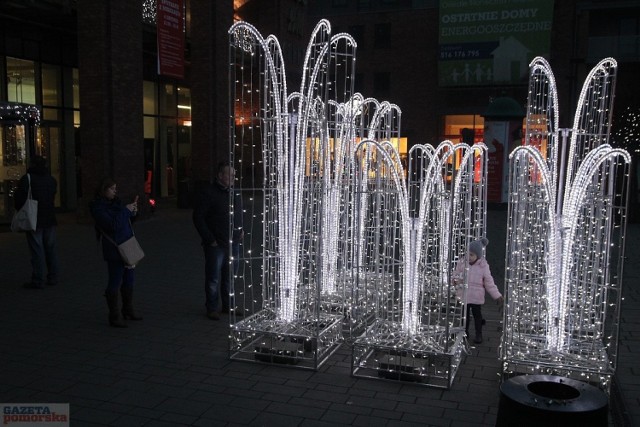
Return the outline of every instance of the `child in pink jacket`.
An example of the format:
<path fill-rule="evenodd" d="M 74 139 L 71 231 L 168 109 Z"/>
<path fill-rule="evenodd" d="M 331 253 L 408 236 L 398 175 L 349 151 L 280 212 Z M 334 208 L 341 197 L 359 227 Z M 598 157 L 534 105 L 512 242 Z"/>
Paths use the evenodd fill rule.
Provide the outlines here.
<path fill-rule="evenodd" d="M 458 291 L 458 295 L 464 303 L 466 297 L 467 309 L 466 333 L 469 337 L 470 314 L 473 315 L 475 330 L 475 336 L 474 343 L 480 343 L 483 341 L 482 330 L 483 321 L 481 308 L 485 301 L 485 289 L 488 294 L 501 305 L 504 301 L 502 296 L 497 287 L 491 274 L 489 265 L 483 255 L 484 248 L 488 243 L 488 239 L 482 237 L 482 239 L 471 242 L 468 249 L 468 258 L 462 262 L 458 264 L 454 272 L 454 282 Z M 465 294 L 463 284 L 460 279 L 463 275 L 464 268 L 466 267 L 468 262 L 467 286 L 466 295 Z"/>

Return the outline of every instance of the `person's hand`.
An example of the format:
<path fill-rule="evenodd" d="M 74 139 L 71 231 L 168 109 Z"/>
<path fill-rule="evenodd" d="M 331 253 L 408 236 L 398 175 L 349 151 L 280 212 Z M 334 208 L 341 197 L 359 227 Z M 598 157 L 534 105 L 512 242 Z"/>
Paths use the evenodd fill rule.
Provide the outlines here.
<path fill-rule="evenodd" d="M 497 305 L 502 306 L 504 304 L 504 300 L 503 296 L 500 296 L 496 301 Z"/>
<path fill-rule="evenodd" d="M 454 285 L 458 285 L 459 284 L 461 280 L 461 276 L 459 273 L 455 272 L 454 271 L 451 275 L 452 283 L 453 281 Z"/>
<path fill-rule="evenodd" d="M 136 214 L 138 209 L 138 205 L 137 207 L 139 196 L 136 196 L 133 202 L 129 204 L 126 205 L 127 209 L 131 211 L 132 213 Z"/>

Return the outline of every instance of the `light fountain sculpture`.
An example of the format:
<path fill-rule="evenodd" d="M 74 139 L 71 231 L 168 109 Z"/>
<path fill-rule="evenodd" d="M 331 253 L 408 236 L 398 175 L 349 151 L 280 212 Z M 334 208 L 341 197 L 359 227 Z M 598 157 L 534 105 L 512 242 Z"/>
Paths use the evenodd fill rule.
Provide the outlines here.
<path fill-rule="evenodd" d="M 466 344 L 464 325 L 465 305 L 457 300 L 451 276 L 457 262 L 465 255 L 469 241 L 485 236 L 486 196 L 486 147 L 483 143 L 472 146 L 445 141 L 436 148 L 418 144 L 409 151 L 408 177 L 397 153 L 388 143 L 365 140 L 358 145 L 354 158 L 355 245 L 354 278 L 358 279 L 376 274 L 380 278 L 373 309 L 374 315 L 362 335 L 354 340 L 352 350 L 352 374 L 357 377 L 383 378 L 417 382 L 426 385 L 447 388 L 451 385 L 461 361 Z"/>
<path fill-rule="evenodd" d="M 230 87 L 231 93 L 230 160 L 236 171 L 235 191 L 242 193 L 244 238 L 238 262 L 239 268 L 232 278 L 237 304 L 247 312 L 245 319 L 231 318 L 230 353 L 231 359 L 292 364 L 305 368 L 317 369 L 341 345 L 344 311 L 335 309 L 327 295 L 341 295 L 340 300 L 346 304 L 345 286 L 336 286 L 336 278 L 344 249 L 340 240 L 348 232 L 344 222 L 349 179 L 348 168 L 354 134 L 353 82 L 356 44 L 352 37 L 343 33 L 331 36 L 329 23 L 322 19 L 313 31 L 304 60 L 299 91 L 289 95 L 282 51 L 275 36 L 264 38 L 249 23 L 239 22 L 230 27 Z"/>
<path fill-rule="evenodd" d="M 321 301 L 323 309 L 344 314 L 343 335 L 347 341 L 360 334 L 369 317 L 373 315 L 372 309 L 377 277 L 362 277 L 358 280 L 354 280 L 353 271 L 354 241 L 355 219 L 351 188 L 353 183 L 350 161 L 357 142 L 369 137 L 378 141 L 386 140 L 399 143 L 400 135 L 401 109 L 396 105 L 386 101 L 380 102 L 373 98 L 365 98 L 359 93 L 355 93 L 353 98 L 342 104 L 331 102 L 330 119 L 337 123 L 337 128 L 341 129 L 340 140 L 345 142 L 341 156 L 326 156 L 325 164 L 330 167 L 333 173 L 323 173 L 324 188 L 331 190 L 323 195 L 322 269 L 322 285 Z M 328 179 L 333 176 L 341 176 L 342 180 Z M 344 169 L 344 173 L 337 173 Z"/>
<path fill-rule="evenodd" d="M 591 70 L 582 87 L 572 129 L 558 129 L 558 106 L 555 79 L 549 64 L 542 58 L 535 58 L 531 64 L 524 145 L 515 149 L 510 156 L 509 206 L 506 256 L 504 329 L 501 352 L 504 377 L 522 374 L 549 374 L 565 376 L 593 383 L 608 391 L 616 366 L 625 230 L 626 226 L 630 157 L 628 152 L 608 146 L 612 112 L 617 64 L 613 58 L 604 59 Z"/>

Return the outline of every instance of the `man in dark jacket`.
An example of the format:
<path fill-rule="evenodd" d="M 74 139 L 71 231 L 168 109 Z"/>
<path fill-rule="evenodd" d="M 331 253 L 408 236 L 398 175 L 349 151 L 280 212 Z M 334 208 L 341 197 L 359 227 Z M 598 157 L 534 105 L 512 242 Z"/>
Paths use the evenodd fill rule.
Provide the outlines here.
<path fill-rule="evenodd" d="M 240 240 L 243 236 L 242 227 L 242 211 L 240 195 L 236 193 L 233 194 L 234 208 L 233 236 L 230 236 L 231 220 L 230 214 L 231 188 L 235 175 L 235 169 L 227 163 L 220 163 L 218 167 L 216 182 L 206 187 L 200 193 L 193 214 L 193 222 L 201 238 L 205 259 L 205 288 L 207 316 L 214 320 L 219 320 L 220 316 L 219 296 L 222 302 L 222 313 L 228 313 L 230 309 L 237 315 L 243 315 L 242 310 L 235 306 L 234 294 L 231 285 L 229 265 L 231 251 L 234 259 L 233 270 L 237 270 Z"/>
<path fill-rule="evenodd" d="M 26 288 L 39 289 L 44 287 L 46 269 L 46 284 L 55 286 L 58 282 L 58 261 L 56 249 L 56 228 L 57 224 L 54 207 L 54 201 L 57 190 L 57 181 L 51 175 L 46 166 L 46 160 L 39 155 L 32 158 L 31 165 L 27 172 L 20 180 L 14 195 L 14 203 L 17 211 L 26 203 L 30 184 L 33 199 L 38 201 L 37 224 L 36 230 L 25 232 L 31 256 L 32 272 L 31 281 L 22 285 Z"/>

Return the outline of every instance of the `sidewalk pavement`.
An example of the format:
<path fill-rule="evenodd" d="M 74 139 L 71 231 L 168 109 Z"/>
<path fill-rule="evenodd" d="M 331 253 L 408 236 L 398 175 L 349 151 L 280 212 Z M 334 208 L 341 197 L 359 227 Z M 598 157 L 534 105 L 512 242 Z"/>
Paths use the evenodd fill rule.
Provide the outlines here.
<path fill-rule="evenodd" d="M 73 214 L 59 215 L 58 246 L 62 271 L 59 286 L 30 291 L 20 287 L 30 277 L 29 253 L 24 235 L 0 232 L 0 403 L 70 403 L 71 426 L 183 426 L 331 426 L 342 425 L 369 426 L 466 426 L 495 425 L 500 387 L 498 352 L 501 318 L 497 307 L 488 301 L 483 311 L 487 320 L 484 343 L 472 346 L 449 391 L 402 382 L 350 377 L 350 349 L 344 345 L 317 371 L 228 360 L 228 317 L 216 322 L 205 317 L 202 250 L 188 210 L 161 207 L 154 217 L 136 224 L 136 233 L 147 255 L 136 271 L 135 304 L 144 317 L 142 322 L 130 322 L 127 329 L 109 328 L 103 295 L 107 273 L 91 225 L 77 224 Z M 640 425 L 640 369 L 637 359 L 640 349 L 640 283 L 640 224 L 631 224 L 627 232 L 627 250 L 617 386 L 610 403 L 612 425 Z M 504 271 L 504 249 L 506 210 L 489 210 L 489 258 L 496 281 L 502 286 Z"/>

